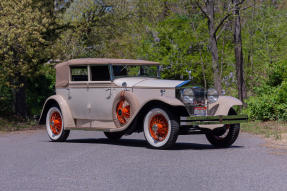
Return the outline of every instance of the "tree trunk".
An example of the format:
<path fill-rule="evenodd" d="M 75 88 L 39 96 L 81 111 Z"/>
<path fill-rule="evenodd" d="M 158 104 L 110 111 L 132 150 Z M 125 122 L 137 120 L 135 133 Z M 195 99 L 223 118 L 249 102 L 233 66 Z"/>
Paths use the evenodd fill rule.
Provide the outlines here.
<path fill-rule="evenodd" d="M 22 77 L 20 80 L 20 84 L 22 84 L 24 85 L 20 87 L 15 90 L 15 97 L 14 106 L 16 115 L 18 115 L 24 118 L 27 118 L 28 114 L 28 110 L 26 100 L 26 83 L 24 79 Z"/>
<path fill-rule="evenodd" d="M 204 88 L 207 89 L 207 83 L 205 74 L 205 70 L 204 63 L 201 50 L 200 51 L 200 55 L 201 61 L 202 71 L 204 83 Z"/>
<path fill-rule="evenodd" d="M 243 60 L 242 43 L 241 32 L 240 13 L 240 7 L 238 6 L 239 2 L 239 0 L 233 0 L 234 6 L 235 4 L 234 17 L 234 44 L 235 50 L 234 48 L 235 53 L 236 67 L 237 85 L 238 89 L 238 96 L 240 100 L 244 103 L 244 99 L 246 99 L 247 95 L 245 82 L 244 77 L 244 64 Z"/>
<path fill-rule="evenodd" d="M 209 35 L 209 46 L 212 56 L 212 65 L 213 71 L 214 85 L 216 90 L 221 94 L 222 86 L 220 77 L 219 73 L 219 60 L 217 43 L 215 29 L 214 10 L 214 0 L 210 0 L 206 2 L 206 10 L 209 17 L 208 21 Z"/>

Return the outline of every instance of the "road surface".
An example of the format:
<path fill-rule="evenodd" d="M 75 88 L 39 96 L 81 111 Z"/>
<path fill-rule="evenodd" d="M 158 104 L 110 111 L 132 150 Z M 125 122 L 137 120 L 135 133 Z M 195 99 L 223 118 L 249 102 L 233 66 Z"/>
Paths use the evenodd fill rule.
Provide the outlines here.
<path fill-rule="evenodd" d="M 248 134 L 242 134 L 232 148 L 226 149 L 216 149 L 210 146 L 203 135 L 180 136 L 174 149 L 170 150 L 154 150 L 146 148 L 146 144 L 143 134 L 136 134 L 125 137 L 117 144 L 110 143 L 101 132 L 72 131 L 67 143 L 50 143 L 44 130 L 4 134 L 0 134 L 0 190 L 6 191 L 25 190 L 29 191 L 40 190 L 66 190 L 121 191 L 159 190 L 164 191 L 172 190 L 201 191 L 211 190 L 216 191 L 228 190 L 255 191 L 280 191 L 287 190 L 287 152 L 280 152 L 263 146 L 264 140 Z"/>

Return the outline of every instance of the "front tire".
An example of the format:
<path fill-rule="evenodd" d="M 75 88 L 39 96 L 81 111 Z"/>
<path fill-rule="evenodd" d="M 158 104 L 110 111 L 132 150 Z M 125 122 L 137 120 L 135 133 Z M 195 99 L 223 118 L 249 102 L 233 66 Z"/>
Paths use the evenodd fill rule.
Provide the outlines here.
<path fill-rule="evenodd" d="M 144 119 L 144 134 L 147 141 L 152 148 L 161 149 L 167 149 L 174 145 L 176 141 L 178 136 L 179 126 L 178 120 L 176 120 L 176 117 L 166 109 L 161 107 L 155 107 L 147 113 Z"/>
<path fill-rule="evenodd" d="M 52 142 L 65 142 L 68 137 L 70 133 L 70 131 L 68 130 L 64 130 L 64 123 L 62 114 L 60 109 L 56 106 L 49 108 L 46 118 L 46 128 L 48 135 Z"/>
<path fill-rule="evenodd" d="M 220 148 L 226 148 L 231 146 L 237 139 L 239 135 L 240 129 L 240 124 L 227 124 L 223 126 L 225 127 L 218 128 L 211 131 L 206 134 L 206 137 L 209 142 L 214 146 Z M 236 115 L 236 113 L 232 108 L 229 113 L 229 115 Z"/>

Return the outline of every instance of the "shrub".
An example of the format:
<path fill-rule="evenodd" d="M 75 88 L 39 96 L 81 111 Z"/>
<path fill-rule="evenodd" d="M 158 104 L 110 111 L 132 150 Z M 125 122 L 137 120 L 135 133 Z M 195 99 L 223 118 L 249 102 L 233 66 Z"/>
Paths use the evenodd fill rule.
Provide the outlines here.
<path fill-rule="evenodd" d="M 249 118 L 253 120 L 264 120 L 262 121 L 271 120 L 275 120 L 276 118 L 275 110 L 274 105 L 276 104 L 276 100 L 272 96 L 264 94 L 264 95 L 256 97 L 252 97 L 246 102 L 248 106 L 246 110 L 244 112 L 248 114 Z"/>
<path fill-rule="evenodd" d="M 285 80 L 286 81 L 282 81 L 281 85 L 276 87 L 271 87 L 267 85 L 264 86 L 260 88 L 257 88 L 257 96 L 251 97 L 246 101 L 246 102 L 248 106 L 243 112 L 247 114 L 248 114 L 249 118 L 253 120 L 261 120 L 265 121 L 270 120 L 282 120 L 287 121 L 287 81 Z"/>

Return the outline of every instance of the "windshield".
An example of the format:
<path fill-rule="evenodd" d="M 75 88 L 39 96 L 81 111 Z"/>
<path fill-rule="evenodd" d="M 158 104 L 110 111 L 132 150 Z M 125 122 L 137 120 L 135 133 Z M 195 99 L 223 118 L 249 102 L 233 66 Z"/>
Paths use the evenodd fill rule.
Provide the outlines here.
<path fill-rule="evenodd" d="M 116 78 L 123 77 L 148 77 L 159 78 L 160 76 L 159 70 L 159 66 L 138 66 L 122 65 L 118 65 L 120 66 L 114 65 L 113 68 L 114 77 Z"/>

